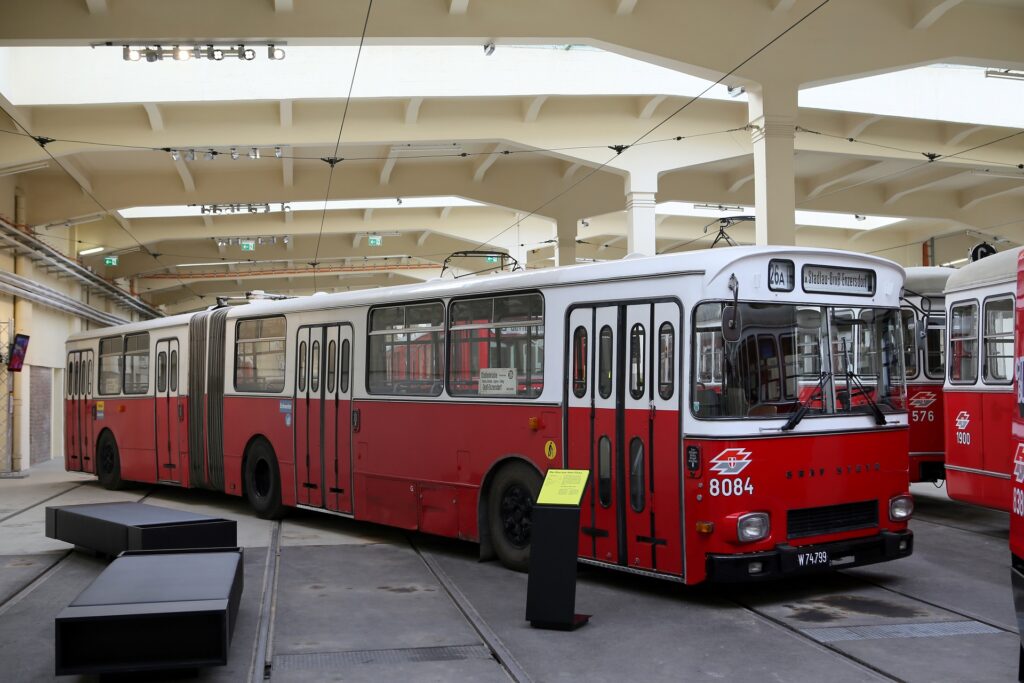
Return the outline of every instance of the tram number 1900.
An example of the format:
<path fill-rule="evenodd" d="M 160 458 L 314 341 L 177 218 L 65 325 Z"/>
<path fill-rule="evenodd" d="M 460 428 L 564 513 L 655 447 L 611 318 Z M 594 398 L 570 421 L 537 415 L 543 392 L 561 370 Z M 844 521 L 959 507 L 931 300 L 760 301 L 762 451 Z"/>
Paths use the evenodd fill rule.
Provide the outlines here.
<path fill-rule="evenodd" d="M 745 478 L 736 477 L 734 478 L 710 479 L 709 484 L 709 494 L 712 496 L 740 496 L 754 493 L 754 488 L 749 477 Z"/>

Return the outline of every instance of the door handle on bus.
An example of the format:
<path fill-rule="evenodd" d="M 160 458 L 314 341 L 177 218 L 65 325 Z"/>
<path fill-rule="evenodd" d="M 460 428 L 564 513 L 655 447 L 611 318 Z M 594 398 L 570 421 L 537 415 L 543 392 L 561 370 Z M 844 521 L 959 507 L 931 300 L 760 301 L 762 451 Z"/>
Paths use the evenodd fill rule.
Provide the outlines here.
<path fill-rule="evenodd" d="M 184 420 L 184 414 L 183 407 L 180 402 L 179 402 L 177 406 L 177 413 L 178 421 L 181 422 Z"/>
<path fill-rule="evenodd" d="M 91 407 L 91 415 L 93 420 L 96 420 L 97 416 L 97 407 L 94 403 Z"/>
<path fill-rule="evenodd" d="M 357 408 L 352 411 L 352 416 L 351 420 L 352 424 L 352 432 L 355 433 L 360 431 L 361 422 L 360 417 L 360 412 Z"/>

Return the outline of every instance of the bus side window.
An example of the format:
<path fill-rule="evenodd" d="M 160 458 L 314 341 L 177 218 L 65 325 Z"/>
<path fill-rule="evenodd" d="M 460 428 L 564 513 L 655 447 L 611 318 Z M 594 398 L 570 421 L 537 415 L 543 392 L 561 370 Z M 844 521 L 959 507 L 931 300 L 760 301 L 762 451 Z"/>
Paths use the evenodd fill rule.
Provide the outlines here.
<path fill-rule="evenodd" d="M 598 380 L 598 390 L 601 398 L 610 398 L 612 391 L 612 331 L 610 326 L 605 325 L 601 330 L 599 336 L 599 357 Z"/>
<path fill-rule="evenodd" d="M 178 388 L 178 358 L 176 350 L 172 350 L 170 354 L 169 367 L 169 387 L 171 392 L 176 392 Z"/>
<path fill-rule="evenodd" d="M 974 301 L 952 305 L 949 336 L 950 349 L 948 355 L 949 361 L 949 378 L 952 383 L 972 384 L 976 382 L 978 373 L 977 361 L 978 341 L 978 305 Z"/>
<path fill-rule="evenodd" d="M 340 391 L 343 393 L 347 393 L 349 389 L 350 375 L 350 343 L 347 339 L 343 341 L 341 349 Z"/>
<path fill-rule="evenodd" d="M 1001 298 L 986 301 L 984 307 L 984 379 L 987 384 L 1009 384 L 1013 377 L 1013 344 L 1014 298 Z"/>
<path fill-rule="evenodd" d="M 918 374 L 918 322 L 914 310 L 902 309 L 901 316 L 904 351 L 904 357 L 906 377 L 909 379 L 915 378 Z"/>
<path fill-rule="evenodd" d="M 320 351 L 321 347 L 319 341 L 314 341 L 311 346 L 310 369 L 310 391 L 315 393 L 319 391 L 320 385 L 320 374 L 321 356 Z"/>
<path fill-rule="evenodd" d="M 602 436 L 599 442 L 598 475 L 598 495 L 600 504 L 604 507 L 609 507 L 611 503 L 611 444 L 610 439 L 606 436 Z"/>
<path fill-rule="evenodd" d="M 306 387 L 307 346 L 306 342 L 304 341 L 299 344 L 298 355 L 297 371 L 298 391 L 305 391 Z"/>
<path fill-rule="evenodd" d="M 166 352 L 162 351 L 158 354 L 157 369 L 157 392 L 165 392 L 167 389 L 167 356 Z"/>
<path fill-rule="evenodd" d="M 587 337 L 587 330 L 582 326 L 578 326 L 574 332 L 573 339 L 573 363 L 572 386 L 573 394 L 578 398 L 582 398 L 586 395 L 588 382 L 587 377 L 588 350 Z"/>
<path fill-rule="evenodd" d="M 646 365 L 646 333 L 643 325 L 637 323 L 632 326 L 630 333 L 630 348 L 629 385 L 630 395 L 635 399 L 642 399 L 645 393 Z"/>
<path fill-rule="evenodd" d="M 328 351 L 326 379 L 326 390 L 328 394 L 333 394 L 335 390 L 337 369 L 337 342 L 331 339 L 328 346 Z"/>

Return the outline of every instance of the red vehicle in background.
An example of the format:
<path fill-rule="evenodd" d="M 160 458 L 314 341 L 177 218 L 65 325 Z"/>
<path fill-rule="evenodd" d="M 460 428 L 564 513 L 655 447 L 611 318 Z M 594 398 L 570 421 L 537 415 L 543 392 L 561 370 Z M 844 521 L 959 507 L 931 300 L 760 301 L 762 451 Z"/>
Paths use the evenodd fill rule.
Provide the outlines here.
<path fill-rule="evenodd" d="M 906 269 L 907 275 L 903 296 L 902 319 L 910 430 L 910 463 L 909 474 L 911 482 L 935 482 L 945 479 L 945 461 L 943 418 L 943 385 L 945 374 L 946 317 L 944 291 L 947 281 L 956 270 L 944 267 L 911 267 Z"/>
<path fill-rule="evenodd" d="M 1024 251 L 1019 251 L 1016 267 L 1016 294 L 1015 315 L 1016 319 L 1014 392 L 1016 404 L 1012 411 L 1010 449 L 1012 453 L 1009 542 L 1011 554 L 1011 578 L 1015 608 L 1020 633 L 1024 634 L 1024 383 L 1022 375 L 1024 368 Z M 1018 681 L 1024 681 L 1024 636 L 1022 634 L 1019 655 Z"/>
<path fill-rule="evenodd" d="M 950 498 L 1008 512 L 1011 502 L 1010 485 L 1014 455 L 1009 440 L 1011 417 L 1015 410 L 1013 389 L 1014 301 L 1017 278 L 1017 262 L 1021 248 L 998 253 L 967 265 L 950 276 L 945 290 L 949 340 L 947 348 L 948 369 L 944 390 L 945 409 L 944 413 L 947 487 Z"/>

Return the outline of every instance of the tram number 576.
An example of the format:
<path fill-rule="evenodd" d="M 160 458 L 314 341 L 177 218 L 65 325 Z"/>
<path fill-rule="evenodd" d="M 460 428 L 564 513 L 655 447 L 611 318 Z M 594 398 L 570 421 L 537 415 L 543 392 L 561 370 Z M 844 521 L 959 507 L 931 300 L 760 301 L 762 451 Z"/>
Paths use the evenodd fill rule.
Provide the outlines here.
<path fill-rule="evenodd" d="M 738 478 L 709 479 L 709 494 L 712 496 L 741 496 L 745 494 L 754 494 L 754 488 L 749 477 L 745 478 Z"/>
<path fill-rule="evenodd" d="M 911 410 L 911 417 L 913 423 L 922 423 L 926 422 L 931 423 L 935 421 L 935 415 L 933 410 Z"/>

